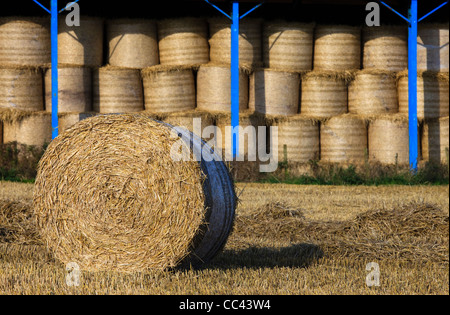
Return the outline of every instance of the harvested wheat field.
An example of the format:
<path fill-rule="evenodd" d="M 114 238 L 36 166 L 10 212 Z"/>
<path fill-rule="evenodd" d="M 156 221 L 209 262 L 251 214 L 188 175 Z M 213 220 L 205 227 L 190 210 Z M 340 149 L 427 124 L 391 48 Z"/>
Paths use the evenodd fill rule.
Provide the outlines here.
<path fill-rule="evenodd" d="M 276 295 L 325 294 L 449 294 L 449 186 L 385 186 L 381 187 L 303 186 L 268 184 L 237 184 L 236 190 L 240 198 L 234 229 L 223 252 L 201 270 L 181 269 L 140 273 L 96 272 L 81 272 L 79 287 L 66 286 L 66 268 L 44 249 L 35 225 L 31 207 L 33 188 L 32 184 L 17 184 L 0 182 L 0 294 L 155 294 L 160 295 L 197 294 Z M 380 264 L 380 286 L 368 287 L 366 265 L 373 262 Z"/>

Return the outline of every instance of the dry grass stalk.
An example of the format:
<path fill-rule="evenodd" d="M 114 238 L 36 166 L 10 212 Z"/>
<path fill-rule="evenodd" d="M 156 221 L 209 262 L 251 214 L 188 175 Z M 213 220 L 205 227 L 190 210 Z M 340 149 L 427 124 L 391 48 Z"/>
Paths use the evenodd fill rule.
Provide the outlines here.
<path fill-rule="evenodd" d="M 50 63 L 51 53 L 50 27 L 48 18 L 26 17 L 0 17 L 0 65 L 13 66 L 41 66 Z"/>
<path fill-rule="evenodd" d="M 20 68 L 0 68 L 0 110 L 5 109 L 28 111 L 44 111 L 43 86 L 42 70 Z"/>
<path fill-rule="evenodd" d="M 159 56 L 157 36 L 157 30 L 156 23 L 150 20 L 132 19 L 117 19 L 107 21 L 106 25 L 107 39 L 109 44 L 108 57 L 108 61 L 110 65 L 114 66 L 130 68 L 141 69 L 159 64 Z"/>
<path fill-rule="evenodd" d="M 0 200 L 0 244 L 4 243 L 22 245 L 41 245 L 42 243 L 36 224 L 32 209 L 31 203 L 27 203 L 7 200 Z"/>
<path fill-rule="evenodd" d="M 160 21 L 158 23 L 159 51 L 160 55 L 160 61 L 162 65 L 197 65 L 209 62 L 208 27 L 205 19 L 196 18 L 183 18 L 181 19 L 172 19 Z"/>
<path fill-rule="evenodd" d="M 174 162 L 170 155 L 172 146 L 178 139 L 169 128 L 157 122 L 139 115 L 109 115 L 86 119 L 64 133 L 51 143 L 40 163 L 34 197 L 34 209 L 40 231 L 48 248 L 64 263 L 77 262 L 83 270 L 112 270 L 128 272 L 176 267 L 192 253 L 194 239 L 202 234 L 207 215 L 203 185 L 205 178 L 198 162 Z"/>

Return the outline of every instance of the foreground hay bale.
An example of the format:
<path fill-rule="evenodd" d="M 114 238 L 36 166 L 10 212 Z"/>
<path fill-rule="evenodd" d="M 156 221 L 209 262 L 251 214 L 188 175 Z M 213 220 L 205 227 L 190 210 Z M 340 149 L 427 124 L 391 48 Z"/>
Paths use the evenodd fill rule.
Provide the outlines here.
<path fill-rule="evenodd" d="M 349 77 L 346 73 L 319 71 L 314 71 L 303 76 L 302 81 L 301 93 L 300 112 L 301 114 L 321 119 L 340 115 L 348 112 L 348 91 L 347 84 Z"/>
<path fill-rule="evenodd" d="M 58 68 L 58 95 L 59 99 L 58 104 L 58 113 L 71 112 L 87 112 L 92 111 L 92 72 L 90 68 L 82 67 L 66 67 L 62 66 Z M 47 112 L 52 112 L 52 78 L 51 69 L 48 69 L 45 74 L 45 107 Z"/>
<path fill-rule="evenodd" d="M 419 72 L 417 86 L 418 92 L 417 103 L 418 119 L 434 119 L 449 116 L 449 77 L 448 73 Z M 406 71 L 399 74 L 398 84 L 399 104 L 399 112 L 403 114 L 408 114 L 409 110 L 409 93 L 408 72 Z"/>
<path fill-rule="evenodd" d="M 77 262 L 82 270 L 131 272 L 171 268 L 186 264 L 199 265 L 209 261 L 224 245 L 232 227 L 236 202 L 231 178 L 223 162 L 177 162 L 172 159 L 173 145 L 180 144 L 182 148 L 181 157 L 189 157 L 191 150 L 191 134 L 178 129 L 173 131 L 169 126 L 139 115 L 107 115 L 84 120 L 53 141 L 40 162 L 34 195 L 34 209 L 38 227 L 45 243 L 56 258 L 64 263 Z M 199 138 L 194 138 L 192 145 L 197 150 L 203 145 Z"/>
<path fill-rule="evenodd" d="M 99 113 L 123 113 L 138 112 L 144 110 L 144 104 L 141 75 L 139 70 L 113 67 L 109 67 L 109 66 L 94 70 L 93 77 L 93 110 Z"/>
<path fill-rule="evenodd" d="M 104 27 L 102 19 L 89 17 L 81 17 L 80 26 L 75 27 L 71 27 L 66 24 L 64 19 L 59 21 L 58 48 L 59 64 L 68 65 L 99 67 L 103 65 L 103 35 Z"/>
<path fill-rule="evenodd" d="M 231 96 L 230 92 L 231 86 L 231 72 L 230 67 L 225 65 L 208 64 L 200 66 L 197 76 L 197 108 L 202 110 L 213 111 L 225 111 L 229 112 L 231 109 Z M 239 76 L 239 105 L 240 111 L 244 111 L 248 109 L 249 95 L 249 77 L 245 71 L 241 70 Z"/>
<path fill-rule="evenodd" d="M 396 78 L 394 73 L 374 70 L 364 70 L 357 73 L 354 80 L 349 86 L 349 93 L 348 108 L 350 113 L 365 115 L 373 115 L 394 113 L 398 113 L 398 99 Z"/>
<path fill-rule="evenodd" d="M 296 73 L 279 71 L 270 69 L 258 69 L 250 77 L 250 90 L 249 107 L 250 109 L 262 114 L 291 116 L 297 114 L 299 111 L 300 89 L 300 75 Z"/>
<path fill-rule="evenodd" d="M 261 36 L 262 30 L 262 24 L 261 20 L 255 19 L 246 19 L 241 21 L 239 32 L 239 53 L 240 65 L 245 66 L 260 66 L 262 63 L 262 40 Z M 218 63 L 231 63 L 231 28 L 229 19 L 215 18 L 209 20 L 210 38 L 209 42 L 210 46 L 210 61 Z"/>
<path fill-rule="evenodd" d="M 363 69 L 377 69 L 389 71 L 404 71 L 408 66 L 408 46 L 407 29 L 403 26 L 382 26 L 378 27 L 365 27 L 363 30 Z"/>
<path fill-rule="evenodd" d="M 369 125 L 368 141 L 369 145 L 369 160 L 376 161 L 386 164 L 394 164 L 407 165 L 409 162 L 409 126 L 407 117 L 396 115 L 391 115 L 390 117 L 386 116 L 380 117 L 373 121 Z"/>
<path fill-rule="evenodd" d="M 333 163 L 364 163 L 368 152 L 367 131 L 367 126 L 365 121 L 357 117 L 349 115 L 340 116 L 334 117 L 321 124 L 321 132 L 320 136 L 321 148 L 321 161 Z"/>
<path fill-rule="evenodd" d="M 2 17 L 0 20 L 0 65 L 13 66 L 28 66 L 35 67 L 44 65 L 50 63 L 51 59 L 50 21 L 48 18 L 24 17 Z"/>
<path fill-rule="evenodd" d="M 152 21 L 137 19 L 135 20 L 121 19 L 111 20 L 107 22 L 107 39 L 109 47 L 108 60 L 109 64 L 113 66 L 131 68 L 141 69 L 159 64 L 157 33 L 156 23 Z"/>
<path fill-rule="evenodd" d="M 160 61 L 162 65 L 196 65 L 208 63 L 209 61 L 208 28 L 206 20 L 194 18 L 184 18 L 182 19 L 171 19 L 158 22 L 158 31 L 159 43 Z"/>
<path fill-rule="evenodd" d="M 2 68 L 0 71 L 0 110 L 5 109 L 27 111 L 44 111 L 43 90 L 43 83 L 41 71 L 36 69 L 12 68 Z"/>
<path fill-rule="evenodd" d="M 194 74 L 192 68 L 187 66 L 177 66 L 173 67 L 165 66 L 156 66 L 145 69 L 142 73 L 143 75 L 143 81 L 145 101 L 145 110 L 155 113 L 162 113 L 188 111 L 195 109 L 196 103 L 196 94 Z"/>
<path fill-rule="evenodd" d="M 332 71 L 359 70 L 361 66 L 361 31 L 360 27 L 336 25 L 327 26 L 323 25 L 316 28 L 315 36 L 314 61 L 314 70 L 323 71 L 323 70 Z"/>
<path fill-rule="evenodd" d="M 4 121 L 3 141 L 5 144 L 15 142 L 30 146 L 42 147 L 52 141 L 52 128 L 51 115 L 44 112 L 40 112 L 24 117 L 23 119 L 14 121 Z"/>
<path fill-rule="evenodd" d="M 418 70 L 421 71 L 449 72 L 449 24 L 425 24 L 418 28 Z"/>
<path fill-rule="evenodd" d="M 319 142 L 319 126 L 318 122 L 298 115 L 292 117 L 277 120 L 271 125 L 278 128 L 278 160 L 283 162 L 286 157 L 288 162 L 306 163 L 312 160 L 318 160 L 320 147 Z"/>
<path fill-rule="evenodd" d="M 307 24 L 288 22 L 276 22 L 265 24 L 263 28 L 263 61 L 265 67 L 283 70 L 296 71 L 308 71 L 312 70 L 313 60 L 313 50 L 314 28 L 314 24 Z"/>
<path fill-rule="evenodd" d="M 436 120 L 425 123 L 423 130 L 422 139 L 422 156 L 424 160 L 436 163 L 440 163 L 449 164 L 449 117 L 445 117 L 438 120 Z"/>

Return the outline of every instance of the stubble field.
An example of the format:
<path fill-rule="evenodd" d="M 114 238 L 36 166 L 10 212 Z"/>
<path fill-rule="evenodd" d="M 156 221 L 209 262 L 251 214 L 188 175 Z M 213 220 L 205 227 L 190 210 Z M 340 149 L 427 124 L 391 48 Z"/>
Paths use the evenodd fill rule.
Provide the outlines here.
<path fill-rule="evenodd" d="M 223 252 L 202 270 L 177 270 L 127 274 L 109 272 L 93 273 L 81 272 L 79 287 L 71 287 L 66 284 L 66 267 L 54 259 L 42 245 L 33 223 L 31 205 L 33 185 L 0 182 L 0 294 L 208 294 L 267 295 L 332 294 L 449 294 L 449 186 L 388 186 L 376 187 L 354 186 L 294 186 L 278 184 L 237 184 L 237 192 L 240 198 L 234 230 Z M 379 266 L 379 286 L 367 286 L 376 283 L 366 268 L 372 262 Z"/>

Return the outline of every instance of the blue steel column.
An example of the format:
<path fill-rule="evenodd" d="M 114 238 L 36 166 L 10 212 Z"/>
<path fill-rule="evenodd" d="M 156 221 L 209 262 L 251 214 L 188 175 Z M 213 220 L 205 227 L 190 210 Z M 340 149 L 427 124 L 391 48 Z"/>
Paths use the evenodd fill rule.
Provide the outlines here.
<path fill-rule="evenodd" d="M 240 21 L 239 10 L 239 1 L 234 0 L 232 4 L 232 14 L 231 37 L 231 124 L 233 132 L 232 133 L 232 139 L 233 157 L 237 157 L 239 154 L 239 139 L 238 135 L 239 119 L 239 25 Z"/>
<path fill-rule="evenodd" d="M 52 88 L 52 139 L 55 139 L 58 135 L 58 128 L 59 124 L 58 119 L 58 0 L 51 0 L 51 66 Z"/>
<path fill-rule="evenodd" d="M 409 159 L 411 168 L 413 171 L 417 171 L 418 165 L 418 130 L 417 107 L 417 47 L 418 25 L 417 27 L 418 19 L 418 5 L 417 0 L 412 0 L 409 16 L 410 23 L 409 24 L 409 38 L 408 42 L 409 46 L 408 68 L 409 82 L 409 134 Z"/>

